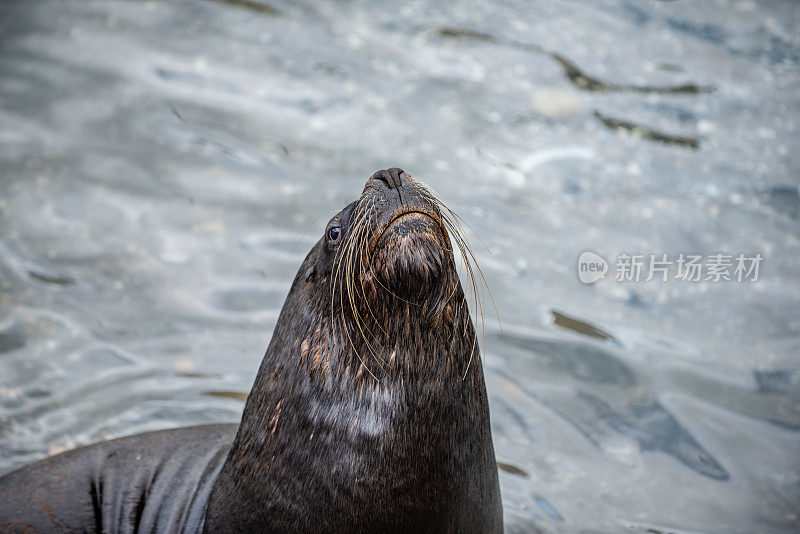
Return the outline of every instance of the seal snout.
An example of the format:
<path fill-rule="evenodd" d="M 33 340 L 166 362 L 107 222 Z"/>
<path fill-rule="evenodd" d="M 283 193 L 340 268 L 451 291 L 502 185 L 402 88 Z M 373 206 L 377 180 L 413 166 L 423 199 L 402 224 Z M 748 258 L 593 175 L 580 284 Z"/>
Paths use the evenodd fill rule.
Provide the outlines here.
<path fill-rule="evenodd" d="M 377 208 L 376 228 L 371 245 L 371 250 L 383 234 L 397 224 L 406 224 L 413 214 L 427 216 L 445 234 L 440 212 L 436 204 L 435 197 L 408 173 L 399 168 L 393 168 L 376 171 L 368 180 L 364 190 L 363 199 L 368 201 Z"/>
<path fill-rule="evenodd" d="M 371 180 L 379 180 L 385 183 L 388 188 L 391 189 L 402 187 L 403 184 L 402 179 L 404 174 L 407 178 L 411 177 L 401 169 L 395 167 L 393 168 L 376 171 L 371 178 Z"/>
<path fill-rule="evenodd" d="M 402 294 L 425 292 L 431 290 L 438 285 L 446 268 L 450 247 L 442 217 L 435 197 L 420 183 L 399 167 L 377 171 L 368 179 L 361 202 L 374 208 L 374 224 L 368 246 L 372 265 L 380 280 L 380 284 Z"/>

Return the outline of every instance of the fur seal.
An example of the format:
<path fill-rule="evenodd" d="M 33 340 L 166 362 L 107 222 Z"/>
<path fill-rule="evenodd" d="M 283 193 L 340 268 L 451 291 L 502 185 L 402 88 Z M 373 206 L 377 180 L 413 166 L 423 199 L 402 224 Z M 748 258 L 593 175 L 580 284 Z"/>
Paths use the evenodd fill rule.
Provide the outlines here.
<path fill-rule="evenodd" d="M 210 425 L 148 433 L 87 446 L 40 461 L 0 478 L 0 531 L 229 532 L 502 532 L 502 506 L 491 434 L 486 390 L 475 330 L 457 272 L 451 241 L 460 247 L 464 244 L 451 213 L 426 187 L 399 168 L 377 171 L 367 182 L 360 198 L 335 215 L 303 262 L 293 282 L 238 425 Z"/>

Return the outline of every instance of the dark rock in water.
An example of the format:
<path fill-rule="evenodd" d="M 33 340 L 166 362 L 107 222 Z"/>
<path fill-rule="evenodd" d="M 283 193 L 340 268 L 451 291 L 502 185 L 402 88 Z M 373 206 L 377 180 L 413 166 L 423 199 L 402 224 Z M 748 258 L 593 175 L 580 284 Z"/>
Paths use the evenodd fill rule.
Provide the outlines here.
<path fill-rule="evenodd" d="M 26 343 L 26 337 L 22 328 L 18 323 L 13 323 L 9 328 L 3 331 L 0 331 L 0 353 L 9 352 L 24 347 Z"/>
<path fill-rule="evenodd" d="M 551 310 L 554 322 L 558 326 L 589 337 L 619 343 L 612 335 L 593 325 L 555 310 Z"/>
<path fill-rule="evenodd" d="M 776 211 L 780 213 L 785 214 L 794 219 L 800 219 L 800 190 L 797 186 L 781 185 L 770 188 L 764 195 L 767 203 Z"/>
<path fill-rule="evenodd" d="M 235 6 L 253 11 L 259 13 L 269 15 L 279 15 L 281 11 L 267 4 L 253 0 L 214 0 L 214 1 Z"/>
<path fill-rule="evenodd" d="M 788 394 L 800 396 L 800 375 L 791 370 L 785 369 L 776 369 L 774 370 L 753 370 L 753 375 L 756 382 L 758 392 L 766 394 Z"/>
<path fill-rule="evenodd" d="M 692 22 L 687 20 L 674 17 L 669 17 L 666 21 L 669 27 L 691 36 L 702 40 L 716 44 L 723 44 L 726 39 L 724 30 L 719 26 L 712 24 L 706 24 Z"/>
<path fill-rule="evenodd" d="M 449 27 L 444 27 L 437 30 L 434 34 L 435 36 L 443 38 L 450 38 L 481 41 L 488 42 L 497 42 L 497 38 L 490 34 L 465 28 Z"/>
<path fill-rule="evenodd" d="M 595 110 L 594 114 L 604 125 L 613 130 L 622 130 L 630 132 L 633 136 L 660 142 L 669 145 L 685 146 L 695 149 L 699 148 L 699 140 L 693 137 L 668 134 L 625 120 L 609 117 Z"/>
<path fill-rule="evenodd" d="M 531 476 L 525 470 L 514 465 L 504 462 L 498 461 L 497 464 L 500 470 L 508 473 L 520 476 L 524 478 L 528 478 Z"/>
<path fill-rule="evenodd" d="M 248 392 L 226 391 L 209 391 L 204 393 L 204 395 L 215 397 L 233 399 L 242 402 L 246 402 L 248 396 Z"/>
<path fill-rule="evenodd" d="M 75 283 L 75 279 L 71 277 L 62 275 L 53 275 L 37 271 L 29 270 L 28 273 L 31 278 L 44 282 L 49 283 L 60 285 L 71 285 Z"/>
<path fill-rule="evenodd" d="M 693 94 L 713 92 L 715 88 L 708 86 L 702 86 L 692 83 L 667 86 L 638 85 L 630 84 L 621 84 L 602 81 L 584 72 L 574 63 L 558 53 L 551 53 L 552 58 L 561 64 L 568 79 L 579 89 L 596 92 L 623 92 L 677 94 Z"/>

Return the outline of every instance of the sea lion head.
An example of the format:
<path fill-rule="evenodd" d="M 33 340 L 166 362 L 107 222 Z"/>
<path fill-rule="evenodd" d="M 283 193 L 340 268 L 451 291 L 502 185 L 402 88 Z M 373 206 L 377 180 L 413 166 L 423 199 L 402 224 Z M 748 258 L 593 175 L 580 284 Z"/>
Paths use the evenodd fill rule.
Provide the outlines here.
<path fill-rule="evenodd" d="M 476 335 L 454 260 L 454 247 L 458 247 L 468 273 L 467 288 L 476 291 L 470 253 L 455 216 L 428 188 L 399 168 L 377 171 L 368 179 L 360 197 L 332 217 L 298 270 L 244 409 L 237 435 L 210 499 L 206 531 L 223 531 L 235 522 L 237 531 L 382 531 L 455 530 L 501 531 L 502 511 L 489 422 L 488 404 Z M 311 509 L 299 503 L 314 502 Z"/>
<path fill-rule="evenodd" d="M 464 323 L 459 333 L 462 337 L 474 335 L 456 267 L 451 239 L 460 247 L 466 247 L 454 214 L 423 184 L 400 168 L 377 171 L 368 179 L 359 199 L 349 204 L 328 221 L 321 237 L 308 254 L 298 272 L 276 328 L 276 336 L 284 332 L 301 336 L 301 357 L 319 363 L 320 359 L 341 360 L 344 350 L 354 353 L 373 377 L 379 377 L 377 369 L 384 370 L 392 366 L 392 360 L 397 353 L 430 352 L 437 346 L 452 346 L 456 322 Z M 279 341 L 284 346 L 292 340 Z"/>

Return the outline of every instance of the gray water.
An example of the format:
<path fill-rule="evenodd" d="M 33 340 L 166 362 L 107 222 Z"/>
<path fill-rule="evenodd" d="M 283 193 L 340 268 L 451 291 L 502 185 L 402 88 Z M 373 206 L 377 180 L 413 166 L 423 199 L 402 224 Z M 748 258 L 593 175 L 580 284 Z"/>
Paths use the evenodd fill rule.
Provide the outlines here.
<path fill-rule="evenodd" d="M 0 473 L 77 445 L 149 430 L 237 419 L 295 271 L 330 215 L 358 196 L 365 180 L 376 169 L 399 166 L 428 183 L 481 237 L 471 239 L 498 308 L 503 332 L 489 304 L 483 347 L 507 532 L 775 533 L 800 531 L 800 90 L 800 4 L 793 1 L 641 1 L 355 2 L 213 1 L 76 1 L 6 1 L 0 4 Z M 576 258 L 591 249 L 612 263 L 619 254 L 762 254 L 758 281 L 578 281 Z"/>

